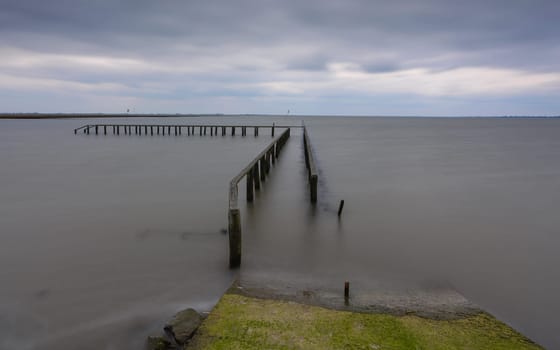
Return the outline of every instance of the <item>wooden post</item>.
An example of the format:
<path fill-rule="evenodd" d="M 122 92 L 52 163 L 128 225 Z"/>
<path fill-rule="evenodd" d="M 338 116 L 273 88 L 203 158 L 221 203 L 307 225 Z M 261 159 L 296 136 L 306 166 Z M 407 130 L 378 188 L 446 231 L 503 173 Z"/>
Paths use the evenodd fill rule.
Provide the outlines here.
<path fill-rule="evenodd" d="M 268 176 L 270 169 L 269 157 L 269 153 L 267 153 L 269 152 L 265 153 L 264 157 L 265 165 L 265 171 Z"/>
<path fill-rule="evenodd" d="M 229 245 L 230 251 L 229 264 L 230 268 L 236 268 L 240 266 L 241 260 L 241 222 L 240 213 L 239 209 L 229 209 L 228 219 L 229 223 Z"/>
<path fill-rule="evenodd" d="M 168 126 L 168 135 L 171 135 L 171 126 Z"/>
<path fill-rule="evenodd" d="M 255 126 L 254 129 L 254 135 L 255 137 L 258 136 L 258 127 Z"/>
<path fill-rule="evenodd" d="M 211 127 L 210 126 L 211 136 L 214 136 L 214 129 L 215 128 Z"/>
<path fill-rule="evenodd" d="M 120 127 L 121 126 L 117 125 L 117 135 L 120 135 Z"/>
<path fill-rule="evenodd" d="M 344 288 L 344 296 L 345 300 L 348 300 L 349 298 L 349 281 L 345 281 Z"/>
<path fill-rule="evenodd" d="M 272 164 L 275 164 L 276 156 L 275 150 L 276 146 L 275 144 L 274 144 L 271 149 Z"/>
<path fill-rule="evenodd" d="M 176 126 L 174 126 L 174 131 L 176 137 L 178 134 L 178 127 Z"/>
<path fill-rule="evenodd" d="M 254 195 L 253 180 L 253 174 L 251 170 L 249 170 L 246 175 L 246 193 L 247 201 L 249 202 L 253 202 Z"/>
<path fill-rule="evenodd" d="M 225 136 L 226 134 L 226 127 L 222 126 L 222 136 Z"/>
<path fill-rule="evenodd" d="M 312 174 L 310 178 L 310 194 L 312 204 L 317 202 L 317 185 L 318 179 L 316 174 Z"/>
<path fill-rule="evenodd" d="M 89 135 L 90 133 L 90 126 L 87 126 L 86 133 L 87 134 Z"/>
<path fill-rule="evenodd" d="M 152 137 L 154 133 L 153 130 L 153 126 L 150 126 L 150 134 Z"/>
<path fill-rule="evenodd" d="M 96 125 L 95 128 L 95 133 L 97 136 L 98 132 L 98 125 Z"/>
<path fill-rule="evenodd" d="M 107 135 L 107 127 L 108 126 L 104 125 L 104 135 Z"/>
<path fill-rule="evenodd" d="M 271 130 L 271 136 L 274 137 L 275 135 L 275 123 L 273 123 Z"/>
<path fill-rule="evenodd" d="M 202 126 L 199 126 L 199 136 L 202 136 Z"/>
<path fill-rule="evenodd" d="M 344 200 L 341 200 L 339 206 L 338 213 L 338 217 L 340 217 L 342 213 L 344 205 Z"/>
<path fill-rule="evenodd" d="M 187 126 L 187 136 L 190 136 L 191 134 L 191 130 L 190 126 Z"/>
<path fill-rule="evenodd" d="M 253 177 L 255 188 L 256 190 L 260 190 L 260 178 L 259 171 L 258 162 L 254 164 L 253 171 Z"/>
<path fill-rule="evenodd" d="M 204 135 L 206 135 L 207 129 L 206 125 L 205 127 L 204 125 Z"/>
<path fill-rule="evenodd" d="M 231 135 L 234 136 L 235 136 L 235 126 L 232 126 L 232 131 Z"/>
<path fill-rule="evenodd" d="M 264 182 L 266 178 L 266 169 L 265 165 L 264 156 L 259 160 L 260 168 L 260 175 L 261 181 L 263 181 Z"/>

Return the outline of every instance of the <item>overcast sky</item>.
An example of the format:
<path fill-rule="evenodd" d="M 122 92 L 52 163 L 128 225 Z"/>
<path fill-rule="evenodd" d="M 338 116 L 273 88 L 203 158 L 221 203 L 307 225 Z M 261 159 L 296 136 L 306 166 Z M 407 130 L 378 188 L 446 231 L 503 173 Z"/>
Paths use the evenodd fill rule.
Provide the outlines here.
<path fill-rule="evenodd" d="M 220 1 L 160 0 L 0 0 L 0 112 L 124 112 L 128 109 L 140 113 L 268 113 L 374 115 L 560 115 L 560 0 L 415 0 L 411 1 L 335 0 L 227 0 Z"/>

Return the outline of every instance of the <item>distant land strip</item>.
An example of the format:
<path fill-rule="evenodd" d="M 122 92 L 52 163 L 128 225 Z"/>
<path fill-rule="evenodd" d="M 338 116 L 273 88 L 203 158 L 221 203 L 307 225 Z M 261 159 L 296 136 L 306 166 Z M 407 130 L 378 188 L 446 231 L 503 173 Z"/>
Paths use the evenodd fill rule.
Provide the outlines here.
<path fill-rule="evenodd" d="M 146 113 L 144 114 L 130 113 L 38 113 L 0 113 L 0 119 L 82 119 L 105 118 L 172 118 L 191 117 L 195 118 L 200 117 L 235 117 L 246 116 L 250 117 L 254 116 L 263 117 L 304 117 L 308 116 L 321 117 L 345 117 L 374 118 L 529 118 L 538 119 L 543 118 L 547 119 L 552 118 L 560 118 L 560 115 L 553 116 L 523 115 L 512 116 L 508 115 L 498 116 L 444 116 L 412 115 L 402 116 L 392 115 L 388 116 L 378 115 L 325 115 L 269 114 L 224 114 L 220 113 L 208 114 L 156 113 L 152 114 Z"/>
<path fill-rule="evenodd" d="M 0 119 L 68 119 L 85 118 L 89 119 L 94 118 L 158 118 L 181 117 L 224 117 L 230 115 L 218 114 L 137 114 L 125 113 L 117 114 L 89 113 L 2 113 L 0 115 Z"/>

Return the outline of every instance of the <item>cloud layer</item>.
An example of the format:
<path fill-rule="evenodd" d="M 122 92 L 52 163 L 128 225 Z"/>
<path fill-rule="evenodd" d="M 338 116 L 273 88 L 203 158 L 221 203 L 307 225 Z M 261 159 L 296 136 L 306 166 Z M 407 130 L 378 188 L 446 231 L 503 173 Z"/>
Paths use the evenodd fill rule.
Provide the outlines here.
<path fill-rule="evenodd" d="M 160 1 L 4 0 L 0 7 L 0 110 L 8 112 L 39 111 L 120 112 L 133 107 L 139 112 L 206 113 L 282 113 L 289 109 L 302 114 L 401 114 L 454 115 L 559 114 L 560 72 L 560 26 L 556 25 L 555 17 L 560 11 L 560 1 L 477 1 L 378 1 L 356 0 L 342 1 L 322 0 Z"/>

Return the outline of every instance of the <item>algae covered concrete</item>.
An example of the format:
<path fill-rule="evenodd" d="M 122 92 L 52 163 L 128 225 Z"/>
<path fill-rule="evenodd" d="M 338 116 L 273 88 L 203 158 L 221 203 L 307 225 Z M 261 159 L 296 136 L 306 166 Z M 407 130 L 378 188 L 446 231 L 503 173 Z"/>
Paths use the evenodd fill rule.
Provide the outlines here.
<path fill-rule="evenodd" d="M 437 320 L 411 315 L 401 316 L 377 313 L 364 313 L 336 310 L 284 300 L 262 299 L 238 294 L 226 293 L 199 329 L 186 349 L 407 349 L 490 349 L 494 350 L 539 349 L 542 348 L 503 323 L 484 312 L 450 320 Z"/>

